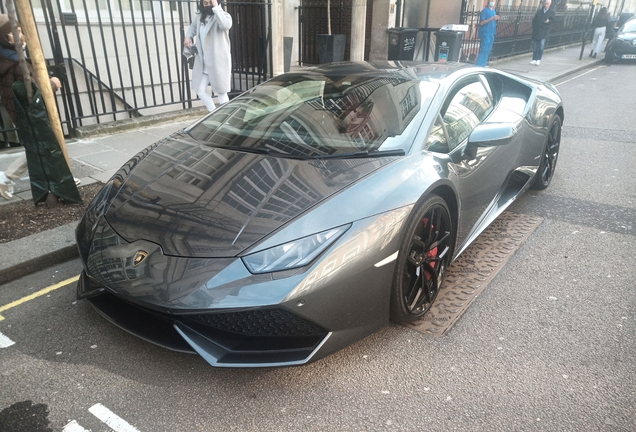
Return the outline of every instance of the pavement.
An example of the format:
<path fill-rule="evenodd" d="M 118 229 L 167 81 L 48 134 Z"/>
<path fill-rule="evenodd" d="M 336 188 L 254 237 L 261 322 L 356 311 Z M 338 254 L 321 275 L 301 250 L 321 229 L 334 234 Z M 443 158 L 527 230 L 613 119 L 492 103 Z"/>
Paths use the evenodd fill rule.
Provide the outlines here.
<path fill-rule="evenodd" d="M 80 138 L 68 140 L 66 145 L 74 176 L 81 179 L 81 186 L 97 182 L 104 183 L 130 158 L 149 145 L 187 126 L 203 115 L 204 111 L 195 109 L 187 111 L 181 110 L 165 115 L 92 126 L 82 129 L 79 134 Z M 74 234 L 77 221 L 14 241 L 0 244 L 0 284 L 78 256 Z M 597 59 L 588 58 L 589 50 L 587 46 L 580 60 L 581 44 L 545 50 L 540 66 L 530 64 L 531 57 L 530 53 L 491 62 L 489 66 L 530 78 L 552 82 L 598 64 L 602 61 L 602 55 Z M 0 197 L 0 205 L 5 205 L 22 200 L 31 200 L 30 184 L 26 175 L 17 182 L 13 199 L 8 201 Z M 0 171 L 4 170 L 23 152 L 20 148 L 0 151 Z"/>

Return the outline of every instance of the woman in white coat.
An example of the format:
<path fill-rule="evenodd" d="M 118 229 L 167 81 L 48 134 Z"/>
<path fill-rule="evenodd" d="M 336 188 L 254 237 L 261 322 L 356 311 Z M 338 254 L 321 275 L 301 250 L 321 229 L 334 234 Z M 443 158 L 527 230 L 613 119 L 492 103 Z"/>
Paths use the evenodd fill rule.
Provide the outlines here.
<path fill-rule="evenodd" d="M 207 91 L 208 84 L 218 99 L 219 103 L 223 104 L 229 100 L 227 93 L 231 90 L 231 56 L 229 30 L 232 26 L 232 19 L 229 13 L 225 12 L 216 0 L 200 0 L 199 7 L 194 20 L 188 30 L 184 42 L 185 50 L 195 51 L 191 48 L 196 44 L 196 54 L 192 74 L 192 88 L 210 112 L 216 108 L 211 96 Z M 193 43 L 195 36 L 197 41 Z"/>

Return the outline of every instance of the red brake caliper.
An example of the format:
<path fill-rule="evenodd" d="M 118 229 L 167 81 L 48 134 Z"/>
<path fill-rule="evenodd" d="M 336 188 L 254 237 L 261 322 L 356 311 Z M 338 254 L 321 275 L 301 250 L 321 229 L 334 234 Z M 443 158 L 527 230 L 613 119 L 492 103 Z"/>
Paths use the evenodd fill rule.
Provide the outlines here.
<path fill-rule="evenodd" d="M 436 246 L 428 252 L 426 254 L 426 258 L 430 260 L 434 260 L 437 256 L 438 247 Z M 422 221 L 424 225 L 425 229 L 426 228 L 428 224 L 428 219 L 423 217 Z M 428 280 L 432 279 L 431 278 L 431 275 L 426 271 L 426 275 Z M 436 263 L 435 262 L 431 262 L 430 264 L 432 268 L 435 268 Z M 434 229 L 434 225 L 430 228 Z"/>

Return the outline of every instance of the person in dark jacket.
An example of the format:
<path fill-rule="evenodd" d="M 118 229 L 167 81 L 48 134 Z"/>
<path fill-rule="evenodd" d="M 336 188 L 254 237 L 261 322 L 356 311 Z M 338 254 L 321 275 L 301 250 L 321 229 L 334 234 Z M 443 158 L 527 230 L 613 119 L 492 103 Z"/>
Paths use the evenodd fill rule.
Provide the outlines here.
<path fill-rule="evenodd" d="M 0 101 L 5 108 L 15 126 L 18 124 L 14 96 L 12 90 L 12 86 L 15 81 L 24 81 L 24 73 L 22 68 L 19 64 L 18 54 L 17 53 L 8 15 L 4 14 L 0 14 Z M 19 157 L 10 165 L 6 171 L 0 171 L 0 195 L 9 201 L 13 196 L 13 192 L 14 180 L 20 177 L 27 169 L 27 160 L 24 154 Z M 51 85 L 54 91 L 60 88 L 61 84 L 58 78 L 51 78 Z M 32 66 L 27 62 L 27 67 L 30 73 L 33 73 Z M 18 25 L 18 31 L 22 37 L 21 29 Z"/>
<path fill-rule="evenodd" d="M 551 7 L 551 0 L 544 0 L 543 5 L 536 13 L 532 21 L 533 33 L 532 37 L 533 47 L 533 56 L 531 64 L 539 66 L 542 58 L 547 38 L 555 17 L 555 12 Z"/>
<path fill-rule="evenodd" d="M 592 42 L 592 48 L 589 57 L 597 58 L 597 53 L 601 52 L 602 43 L 605 38 L 607 26 L 608 26 L 610 22 L 608 13 L 606 7 L 602 7 L 599 12 L 595 17 L 592 22 L 591 26 L 594 30 L 594 34 Z"/>
<path fill-rule="evenodd" d="M 13 83 L 17 81 L 24 81 L 24 72 L 20 65 L 13 35 L 10 24 L 8 15 L 4 14 L 0 14 L 0 101 L 5 108 L 16 128 L 18 124 L 15 101 L 12 89 Z M 14 180 L 17 179 L 27 171 L 27 157 L 23 154 L 10 164 L 6 171 L 0 171 L 0 195 L 7 200 L 13 199 L 13 192 Z M 50 82 L 53 91 L 57 91 L 62 86 L 60 80 L 55 77 L 51 77 Z M 18 23 L 18 31 L 21 37 L 21 43 L 26 42 Z M 27 62 L 27 67 L 34 81 L 32 65 Z M 79 184 L 79 179 L 75 179 L 76 184 Z"/>

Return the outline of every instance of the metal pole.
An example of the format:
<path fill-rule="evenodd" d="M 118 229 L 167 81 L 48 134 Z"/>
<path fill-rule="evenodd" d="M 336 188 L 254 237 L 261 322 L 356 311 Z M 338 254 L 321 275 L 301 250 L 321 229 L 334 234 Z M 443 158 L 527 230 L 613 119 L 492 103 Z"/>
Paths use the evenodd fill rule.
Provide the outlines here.
<path fill-rule="evenodd" d="M 583 34 L 582 40 L 582 44 L 579 59 L 580 60 L 582 59 L 585 49 L 586 40 L 586 36 L 590 28 L 590 27 L 593 17 L 595 6 L 596 5 L 592 4 L 590 10 L 589 16 L 587 21 L 588 21 L 586 28 L 586 30 Z"/>
<path fill-rule="evenodd" d="M 47 111 L 49 121 L 68 165 L 70 170 L 70 162 L 65 144 L 65 140 L 53 91 L 51 87 L 47 68 L 32 11 L 28 0 L 14 0 L 21 20 L 21 26 L 27 38 L 36 81 L 41 84 L 39 88 L 43 98 Z M 16 39 L 16 47 L 19 42 Z"/>

